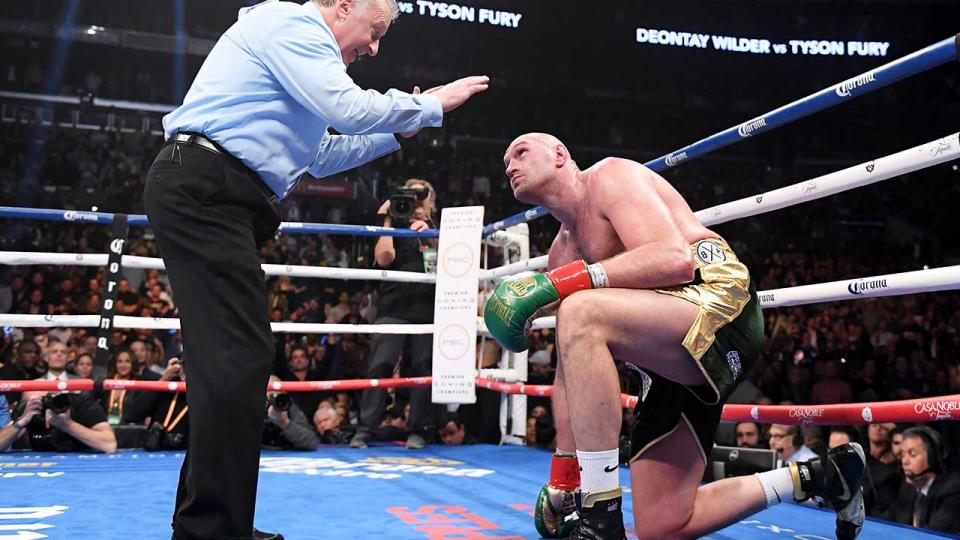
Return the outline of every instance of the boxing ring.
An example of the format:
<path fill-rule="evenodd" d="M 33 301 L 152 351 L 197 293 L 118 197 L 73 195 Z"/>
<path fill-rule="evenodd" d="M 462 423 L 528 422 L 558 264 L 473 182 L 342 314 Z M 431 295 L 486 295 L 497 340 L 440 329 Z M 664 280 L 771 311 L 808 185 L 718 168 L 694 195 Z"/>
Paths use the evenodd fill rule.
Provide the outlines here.
<path fill-rule="evenodd" d="M 414 452 L 390 442 L 363 449 L 325 446 L 314 452 L 262 452 L 256 524 L 260 529 L 280 531 L 289 539 L 336 538 L 520 539 L 537 537 L 530 517 L 537 492 L 548 477 L 549 453 L 518 445 L 433 446 Z M 6 488 L 0 492 L 0 538 L 167 538 L 182 453 L 122 450 L 113 455 L 12 452 L 0 455 L 0 473 Z M 658 172 L 957 59 L 960 36 L 945 40 L 728 129 L 645 164 Z M 765 213 L 865 186 L 960 158 L 960 134 L 955 133 L 872 161 L 756 195 L 700 210 L 695 214 L 707 226 Z M 903 401 L 815 406 L 770 406 L 726 405 L 723 419 L 794 424 L 863 424 L 877 422 L 919 422 L 960 419 L 959 395 Z M 757 292 L 764 309 L 788 306 L 960 289 L 960 265 Z M 792 538 L 807 539 L 833 538 L 834 513 L 797 505 L 777 505 L 707 537 L 717 539 Z M 526 354 L 504 354 L 498 369 L 478 370 L 475 385 L 501 393 L 504 442 L 517 443 L 525 428 L 525 395 L 550 395 L 551 387 L 526 385 Z M 526 223 L 547 214 L 541 207 L 486 225 L 484 235 L 490 245 L 510 245 L 520 260 L 481 272 L 481 281 L 488 284 L 519 271 L 546 267 L 546 257 L 528 258 L 529 246 L 523 244 Z M 0 265 L 66 265 L 164 268 L 161 260 L 120 254 L 123 242 L 111 242 L 112 254 L 0 252 Z M 184 383 L 116 380 L 73 380 L 66 382 L 34 381 L 0 381 L 0 391 L 122 389 L 171 392 L 184 391 Z M 431 275 L 374 270 L 263 264 L 266 276 L 431 282 Z M 133 226 L 149 225 L 145 217 L 70 210 L 0 207 L 0 218 L 110 224 L 116 219 Z M 272 322 L 273 332 L 305 333 L 432 333 L 433 325 L 357 325 Z M 430 376 L 410 379 L 286 382 L 272 386 L 272 390 L 307 391 L 420 386 L 432 384 Z M 437 231 L 424 233 L 375 227 L 310 223 L 282 223 L 280 233 L 436 237 Z M 102 315 L 0 315 L 2 326 L 99 328 L 103 323 Z M 868 519 L 860 538 L 931 538 L 937 534 Z M 178 329 L 178 319 L 129 317 L 110 314 L 110 328 Z M 628 532 L 634 532 L 630 497 L 624 499 Z M 533 328 L 554 328 L 554 318 L 539 318 Z M 629 486 L 629 472 L 621 467 L 621 485 Z M 623 406 L 635 406 L 636 397 L 623 395 Z M 485 333 L 482 320 L 477 320 L 478 332 Z"/>

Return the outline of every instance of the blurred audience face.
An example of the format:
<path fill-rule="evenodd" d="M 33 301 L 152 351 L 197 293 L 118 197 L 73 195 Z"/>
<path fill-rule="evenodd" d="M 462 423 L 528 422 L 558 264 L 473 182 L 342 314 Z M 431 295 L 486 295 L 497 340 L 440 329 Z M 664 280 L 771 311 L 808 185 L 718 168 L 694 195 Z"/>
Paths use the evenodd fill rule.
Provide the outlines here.
<path fill-rule="evenodd" d="M 131 351 L 135 354 L 136 360 L 138 366 L 144 366 L 149 364 L 150 362 L 146 345 L 143 341 L 138 340 L 133 342 L 130 346 Z"/>
<path fill-rule="evenodd" d="M 526 437 L 526 445 L 533 447 L 537 445 L 536 426 L 537 418 L 531 416 L 527 418 Z"/>
<path fill-rule="evenodd" d="M 769 445 L 771 449 L 777 452 L 779 458 L 785 460 L 794 454 L 798 449 L 794 443 L 794 438 L 797 433 L 797 427 L 793 426 L 777 424 L 772 424 L 769 433 Z"/>
<path fill-rule="evenodd" d="M 903 437 L 902 433 L 896 433 L 891 436 L 891 448 L 895 456 L 898 460 L 902 459 L 902 450 Z"/>
<path fill-rule="evenodd" d="M 901 446 L 902 451 L 901 462 L 907 484 L 922 487 L 929 479 L 931 474 L 929 470 L 929 462 L 926 448 L 921 437 L 912 436 L 903 438 Z"/>
<path fill-rule="evenodd" d="M 92 356 L 82 352 L 77 358 L 75 362 L 75 372 L 78 377 L 87 379 L 92 378 L 92 373 L 94 364 L 94 360 Z"/>
<path fill-rule="evenodd" d="M 54 342 L 47 348 L 46 358 L 48 369 L 57 375 L 65 369 L 69 356 L 67 346 L 61 342 Z"/>
<path fill-rule="evenodd" d="M 38 363 L 40 356 L 40 348 L 34 341 L 30 340 L 21 343 L 17 351 L 17 358 L 16 362 L 22 369 L 35 369 Z"/>
<path fill-rule="evenodd" d="M 542 405 L 536 405 L 531 409 L 530 416 L 537 418 L 543 417 L 547 415 L 547 409 Z"/>
<path fill-rule="evenodd" d="M 96 336 L 91 335 L 84 338 L 83 343 L 83 352 L 91 355 L 95 355 L 97 347 L 97 340 Z"/>
<path fill-rule="evenodd" d="M 134 371 L 133 368 L 134 363 L 132 355 L 127 351 L 120 351 L 115 358 L 115 371 L 116 369 L 115 378 L 131 378 Z"/>
<path fill-rule="evenodd" d="M 885 423 L 881 424 L 870 424 L 868 427 L 868 438 L 871 444 L 879 446 L 889 446 L 891 442 L 890 439 L 890 433 L 895 427 L 895 423 Z"/>
<path fill-rule="evenodd" d="M 465 435 L 465 430 L 462 424 L 458 426 L 456 422 L 451 420 L 439 430 L 440 438 L 445 445 L 462 445 Z"/>
<path fill-rule="evenodd" d="M 307 370 L 309 364 L 309 360 L 306 351 L 300 348 L 292 350 L 290 358 L 290 369 L 294 372 L 302 372 Z"/>
<path fill-rule="evenodd" d="M 316 431 L 321 435 L 338 427 L 341 422 L 341 417 L 335 408 L 326 403 L 321 403 L 314 415 L 313 420 Z"/>
<path fill-rule="evenodd" d="M 853 442 L 848 434 L 843 432 L 834 431 L 830 433 L 828 441 L 828 447 L 831 449 Z"/>
<path fill-rule="evenodd" d="M 759 429 L 756 423 L 750 422 L 742 422 L 737 424 L 736 429 L 736 444 L 738 447 L 749 448 L 755 448 L 759 447 L 760 439 Z"/>

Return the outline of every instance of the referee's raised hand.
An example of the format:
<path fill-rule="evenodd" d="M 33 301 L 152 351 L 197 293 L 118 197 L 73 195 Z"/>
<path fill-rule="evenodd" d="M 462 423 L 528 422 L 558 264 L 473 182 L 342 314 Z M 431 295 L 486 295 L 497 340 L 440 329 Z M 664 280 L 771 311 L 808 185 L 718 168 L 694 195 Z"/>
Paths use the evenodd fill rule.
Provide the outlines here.
<path fill-rule="evenodd" d="M 462 78 L 425 93 L 431 93 L 439 99 L 444 112 L 448 112 L 457 108 L 464 103 L 471 97 L 476 94 L 487 90 L 489 86 L 489 77 L 485 76 L 471 76 Z"/>

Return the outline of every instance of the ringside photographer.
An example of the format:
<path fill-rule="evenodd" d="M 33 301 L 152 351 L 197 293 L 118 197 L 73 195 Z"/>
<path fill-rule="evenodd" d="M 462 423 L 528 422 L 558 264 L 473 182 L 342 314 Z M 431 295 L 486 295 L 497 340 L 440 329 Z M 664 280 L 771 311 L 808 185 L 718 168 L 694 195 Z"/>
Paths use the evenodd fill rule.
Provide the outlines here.
<path fill-rule="evenodd" d="M 373 337 L 367 378 L 388 378 L 393 375 L 403 354 L 400 372 L 405 376 L 415 377 L 430 375 L 432 356 L 432 335 L 395 335 L 384 334 Z M 378 210 L 384 227 L 408 228 L 420 232 L 436 228 L 432 218 L 436 210 L 436 193 L 431 183 L 425 180 L 413 178 L 406 181 Z M 416 284 L 382 281 L 375 324 L 412 324 L 433 322 L 435 285 L 429 284 Z M 377 267 L 387 270 L 427 273 L 435 273 L 437 243 L 435 239 L 409 238 L 381 236 L 375 246 L 375 259 Z M 430 387 L 418 387 L 409 389 L 410 417 L 407 423 L 407 448 L 423 448 L 434 434 L 434 414 Z M 355 448 L 365 448 L 378 427 L 386 409 L 387 391 L 375 388 L 362 391 L 360 425 L 349 445 Z"/>

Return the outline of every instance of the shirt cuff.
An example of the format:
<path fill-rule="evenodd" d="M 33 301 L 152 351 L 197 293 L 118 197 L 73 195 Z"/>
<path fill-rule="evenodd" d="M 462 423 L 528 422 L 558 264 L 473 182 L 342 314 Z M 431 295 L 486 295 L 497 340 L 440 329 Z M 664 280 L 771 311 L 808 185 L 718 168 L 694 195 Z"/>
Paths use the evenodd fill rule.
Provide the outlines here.
<path fill-rule="evenodd" d="M 373 160 L 400 149 L 400 145 L 394 134 L 371 134 L 369 137 L 374 146 L 374 150 L 373 155 L 370 160 Z"/>
<path fill-rule="evenodd" d="M 421 123 L 421 127 L 439 127 L 442 125 L 443 115 L 442 105 L 438 97 L 428 94 L 423 94 L 419 96 L 424 106 L 423 119 Z"/>

